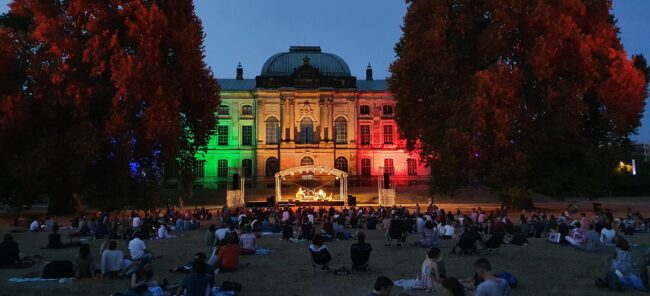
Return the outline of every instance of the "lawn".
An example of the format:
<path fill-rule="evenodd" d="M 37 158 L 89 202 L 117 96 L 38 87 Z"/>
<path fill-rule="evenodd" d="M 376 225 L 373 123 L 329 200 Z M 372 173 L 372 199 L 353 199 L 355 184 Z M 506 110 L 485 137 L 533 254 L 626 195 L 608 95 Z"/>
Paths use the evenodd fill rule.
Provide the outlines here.
<path fill-rule="evenodd" d="M 345 276 L 312 272 L 306 244 L 281 241 L 276 235 L 266 236 L 259 240 L 259 245 L 274 250 L 270 255 L 242 257 L 241 263 L 251 263 L 247 268 L 235 273 L 219 275 L 218 281 L 236 281 L 243 285 L 242 295 L 364 295 L 368 293 L 376 276 L 386 275 L 392 279 L 413 278 L 418 270 L 426 250 L 408 245 L 402 248 L 384 246 L 383 233 L 376 230 L 365 231 L 374 249 L 370 261 L 371 271 L 367 273 L 356 273 Z M 585 253 L 572 248 L 550 244 L 541 239 L 532 239 L 530 245 L 523 247 L 504 245 L 499 254 L 487 256 L 496 271 L 508 271 L 518 278 L 520 286 L 513 290 L 513 295 L 607 295 L 615 293 L 594 288 L 594 278 L 604 273 L 606 252 L 598 253 Z M 0 269 L 0 295 L 107 295 L 125 290 L 128 285 L 128 280 L 88 280 L 62 284 L 56 283 L 9 283 L 7 278 L 42 269 L 42 265 L 20 270 Z M 146 242 L 152 252 L 164 257 L 154 262 L 155 279 L 167 279 L 172 282 L 181 280 L 183 275 L 169 272 L 170 268 L 183 264 L 192 258 L 195 252 L 209 252 L 209 248 L 203 245 L 203 231 L 182 232 L 183 238 L 168 240 L 152 240 Z M 15 237 L 24 254 L 41 254 L 48 260 L 74 258 L 77 249 L 53 250 L 41 249 L 47 242 L 47 233 L 16 233 Z M 442 247 L 449 276 L 462 277 L 470 276 L 472 272 L 471 266 L 476 256 L 449 255 L 450 241 L 442 241 Z M 349 265 L 349 246 L 354 241 L 336 241 L 327 243 L 333 256 L 332 267 L 336 268 L 343 265 Z M 641 245 L 633 248 L 634 258 L 639 260 L 643 251 L 650 243 L 650 235 L 644 234 L 635 236 L 630 240 Z M 98 253 L 99 242 L 92 242 L 92 254 Z M 411 295 L 426 295 L 421 291 L 406 291 Z M 118 247 L 126 251 L 126 242 L 120 242 Z M 409 243 L 415 242 L 415 235 L 408 238 Z M 394 289 L 394 296 L 400 293 L 402 289 Z"/>

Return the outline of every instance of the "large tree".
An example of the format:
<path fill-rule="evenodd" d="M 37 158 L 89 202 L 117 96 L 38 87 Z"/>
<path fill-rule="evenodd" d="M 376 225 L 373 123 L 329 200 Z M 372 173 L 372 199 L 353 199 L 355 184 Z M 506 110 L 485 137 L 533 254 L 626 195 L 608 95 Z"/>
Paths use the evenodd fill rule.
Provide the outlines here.
<path fill-rule="evenodd" d="M 408 11 L 404 20 L 403 35 L 396 47 L 397 58 L 391 66 L 390 88 L 396 96 L 398 121 L 402 135 L 411 147 L 420 146 L 432 169 L 432 192 L 450 194 L 471 182 L 481 182 L 500 192 L 506 200 L 527 196 L 530 189 L 555 196 L 567 193 L 596 195 L 613 168 L 618 154 L 639 125 L 646 95 L 647 79 L 625 52 L 618 37 L 618 30 L 610 13 L 611 1 L 592 1 L 566 0 L 552 2 L 540 0 L 523 1 L 447 0 L 443 1 L 407 1 Z"/>
<path fill-rule="evenodd" d="M 39 195 L 49 196 L 51 210 L 58 211 L 69 209 L 71 197 L 82 193 L 100 204 L 117 206 L 135 202 L 133 194 L 143 193 L 157 184 L 164 164 L 178 161 L 184 171 L 194 166 L 194 153 L 205 148 L 216 123 L 215 111 L 219 103 L 219 85 L 204 62 L 203 33 L 201 23 L 195 13 L 192 1 L 58 0 L 13 0 L 0 26 L 0 39 L 10 41 L 3 44 L 0 64 L 10 65 L 0 69 L 0 76 L 16 77 L 0 85 L 0 142 L 17 144 L 0 147 L 0 171 L 6 171 L 15 182 L 3 182 L 0 196 L 9 201 L 26 202 Z"/>

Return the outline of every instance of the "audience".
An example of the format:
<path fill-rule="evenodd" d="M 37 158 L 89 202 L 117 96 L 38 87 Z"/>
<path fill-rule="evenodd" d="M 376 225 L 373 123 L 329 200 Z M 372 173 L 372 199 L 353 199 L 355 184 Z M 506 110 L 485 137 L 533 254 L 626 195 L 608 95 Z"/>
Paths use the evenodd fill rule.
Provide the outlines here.
<path fill-rule="evenodd" d="M 147 248 L 142 238 L 142 231 L 137 231 L 132 239 L 128 242 L 128 247 L 130 254 L 132 260 L 150 260 L 154 258 Z"/>
<path fill-rule="evenodd" d="M 332 258 L 327 247 L 324 243 L 323 236 L 320 234 L 316 234 L 313 238 L 312 243 L 309 247 L 310 252 L 312 256 L 313 262 L 318 265 L 324 270 L 329 270 L 329 263 Z"/>
<path fill-rule="evenodd" d="M 80 246 L 80 242 L 71 242 L 64 244 L 61 240 L 61 236 L 58 232 L 59 230 L 59 226 L 55 224 L 52 229 L 52 233 L 48 236 L 48 244 L 47 248 L 52 249 L 56 249 L 72 247 L 76 247 Z"/>
<path fill-rule="evenodd" d="M 204 258 L 196 258 L 196 256 L 192 264 L 192 273 L 184 278 L 181 283 L 176 294 L 176 295 L 195 296 L 206 296 L 210 295 L 213 281 L 208 273 L 208 267 Z"/>
<path fill-rule="evenodd" d="M 606 246 L 613 246 L 613 239 L 616 233 L 612 226 L 611 222 L 608 222 L 605 226 L 601 231 L 601 237 L 600 239 L 602 244 Z"/>
<path fill-rule="evenodd" d="M 441 291 L 441 295 L 444 296 L 465 296 L 465 290 L 464 286 L 460 283 L 458 279 L 453 277 L 449 277 L 444 279 L 441 283 L 442 288 Z"/>
<path fill-rule="evenodd" d="M 392 293 L 391 292 L 393 286 L 393 283 L 388 277 L 384 276 L 381 276 L 376 279 L 373 291 L 367 296 L 388 296 Z"/>
<path fill-rule="evenodd" d="M 3 240 L 0 244 L 0 266 L 12 266 L 20 265 L 21 261 L 20 256 L 20 252 L 18 244 L 14 240 L 12 234 L 6 233 Z"/>
<path fill-rule="evenodd" d="M 122 251 L 116 249 L 117 245 L 116 241 L 112 240 L 108 244 L 108 249 L 104 250 L 101 255 L 101 273 L 103 277 L 113 278 L 117 278 L 121 270 L 123 269 L 124 255 Z"/>
<path fill-rule="evenodd" d="M 239 238 L 241 249 L 241 255 L 254 255 L 257 247 L 256 235 L 251 232 L 251 228 L 250 226 L 246 226 L 244 232 Z"/>
<path fill-rule="evenodd" d="M 442 259 L 441 252 L 439 248 L 434 247 L 430 249 L 427 253 L 423 262 L 421 266 L 421 280 L 425 288 L 425 292 L 428 293 L 437 290 L 439 285 L 446 276 L 444 261 Z"/>
<path fill-rule="evenodd" d="M 476 286 L 475 296 L 506 296 L 510 295 L 510 288 L 509 283 L 505 280 L 501 278 L 495 276 L 492 272 L 492 268 L 490 262 L 484 258 L 480 258 L 474 262 L 474 268 L 476 275 L 482 282 Z"/>
<path fill-rule="evenodd" d="M 359 270 L 367 270 L 368 263 L 370 255 L 372 251 L 372 246 L 368 243 L 365 242 L 366 236 L 364 232 L 360 231 L 357 234 L 358 243 L 352 244 L 350 248 L 352 264 L 352 269 L 356 271 Z"/>
<path fill-rule="evenodd" d="M 82 244 L 79 249 L 78 257 L 75 260 L 75 276 L 77 279 L 88 278 L 93 278 L 95 275 L 95 268 L 94 259 L 90 252 L 90 246 L 87 244 Z"/>
<path fill-rule="evenodd" d="M 220 272 L 233 272 L 238 270 L 239 264 L 239 256 L 241 252 L 236 233 L 233 232 L 228 234 L 226 238 L 227 243 L 223 246 L 219 248 L 218 255 L 218 268 Z"/>

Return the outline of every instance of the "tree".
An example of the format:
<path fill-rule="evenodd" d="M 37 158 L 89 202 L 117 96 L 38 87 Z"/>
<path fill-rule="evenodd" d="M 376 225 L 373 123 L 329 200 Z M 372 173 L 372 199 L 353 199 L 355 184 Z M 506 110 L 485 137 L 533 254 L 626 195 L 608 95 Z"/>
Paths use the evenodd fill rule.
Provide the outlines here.
<path fill-rule="evenodd" d="M 30 196 L 45 195 L 50 197 L 50 210 L 59 212 L 70 209 L 71 196 L 78 194 L 86 195 L 96 202 L 118 206 L 128 203 L 147 202 L 146 197 L 158 183 L 163 165 L 180 158 L 182 167 L 191 165 L 186 156 L 205 148 L 216 124 L 215 110 L 219 104 L 219 85 L 204 62 L 203 33 L 200 21 L 194 12 L 192 1 L 103 1 L 99 0 L 47 1 L 13 0 L 3 22 L 0 38 L 8 38 L 16 48 L 2 47 L 10 53 L 5 63 L 16 62 L 19 67 L 2 68 L 0 75 L 12 75 L 7 69 L 23 74 L 15 84 L 0 86 L 0 119 L 11 123 L 0 130 L 0 140 L 23 142 L 21 151 L 0 148 L 2 160 L 19 155 L 17 160 L 6 165 L 9 170 L 27 166 L 31 174 L 13 176 L 20 180 L 9 190 L 3 190 L 3 196 L 25 202 L 22 192 L 29 192 Z M 27 117 L 18 125 L 18 114 L 15 110 L 29 110 Z"/>
<path fill-rule="evenodd" d="M 540 0 L 512 2 L 493 1 L 448 0 L 444 1 L 408 1 L 408 11 L 404 21 L 403 34 L 396 48 L 397 58 L 391 65 L 389 83 L 397 101 L 398 126 L 411 147 L 420 146 L 432 169 L 432 192 L 451 193 L 471 182 L 479 181 L 500 192 L 504 200 L 529 205 L 528 190 L 558 196 L 569 192 L 595 196 L 613 167 L 619 154 L 639 125 L 646 95 L 647 79 L 625 52 L 617 36 L 618 30 L 610 14 L 611 2 L 566 0 L 552 3 Z"/>

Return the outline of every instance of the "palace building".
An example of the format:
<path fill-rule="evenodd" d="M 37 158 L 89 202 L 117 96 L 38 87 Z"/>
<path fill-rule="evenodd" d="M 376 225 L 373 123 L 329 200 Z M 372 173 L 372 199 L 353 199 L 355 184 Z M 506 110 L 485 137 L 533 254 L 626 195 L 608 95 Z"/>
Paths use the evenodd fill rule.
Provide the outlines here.
<path fill-rule="evenodd" d="M 201 163 L 195 171 L 197 185 L 207 189 L 225 189 L 234 171 L 243 176 L 247 188 L 268 188 L 273 186 L 275 173 L 288 168 L 305 165 L 316 165 L 334 168 L 347 172 L 349 186 L 368 186 L 377 184 L 378 176 L 389 173 L 398 184 L 406 185 L 424 183 L 428 180 L 429 171 L 420 160 L 419 151 L 406 151 L 405 141 L 400 139 L 395 120 L 395 101 L 388 89 L 386 80 L 373 80 L 370 64 L 366 70 L 364 81 L 352 76 L 346 62 L 335 54 L 323 52 L 319 46 L 291 46 L 288 51 L 272 55 L 263 65 L 260 74 L 253 79 L 244 79 L 242 65 L 237 66 L 235 79 L 219 79 L 221 87 L 221 105 L 218 110 L 218 124 L 215 135 L 210 141 L 207 152 L 198 154 Z"/>

